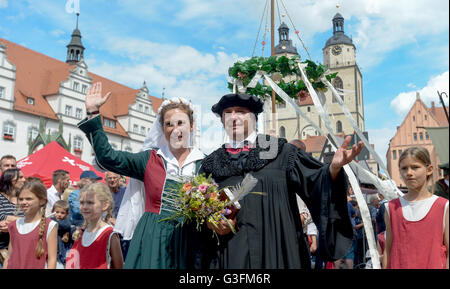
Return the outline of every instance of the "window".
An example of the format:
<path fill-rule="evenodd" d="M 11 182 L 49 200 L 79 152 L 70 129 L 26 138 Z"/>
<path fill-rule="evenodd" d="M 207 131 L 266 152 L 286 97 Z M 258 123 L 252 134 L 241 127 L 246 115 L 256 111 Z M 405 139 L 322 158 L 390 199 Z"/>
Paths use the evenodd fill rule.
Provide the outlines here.
<path fill-rule="evenodd" d="M 336 131 L 337 133 L 341 133 L 342 131 L 342 123 L 341 121 L 337 121 L 336 126 Z"/>
<path fill-rule="evenodd" d="M 72 116 L 72 106 L 66 105 L 65 108 L 65 115 L 70 116 Z"/>
<path fill-rule="evenodd" d="M 82 91 L 80 91 L 84 94 L 88 93 L 87 92 L 87 90 L 88 86 L 83 84 L 82 87 Z"/>
<path fill-rule="evenodd" d="M 4 123 L 3 128 L 3 139 L 8 140 L 14 140 L 16 130 L 16 126 L 13 122 L 9 121 L 8 121 Z"/>
<path fill-rule="evenodd" d="M 134 133 L 138 133 L 138 130 L 139 128 L 137 124 L 134 124 L 133 127 L 133 131 Z"/>
<path fill-rule="evenodd" d="M 79 83 L 78 82 L 74 82 L 73 85 L 73 90 L 78 91 L 79 89 Z"/>
<path fill-rule="evenodd" d="M 30 140 L 32 141 L 37 137 L 39 133 L 38 128 L 34 127 L 29 127 L 28 129 L 27 140 L 28 140 L 32 139 Z"/>
<path fill-rule="evenodd" d="M 424 119 L 427 120 L 427 115 L 424 115 Z"/>
<path fill-rule="evenodd" d="M 426 140 L 429 140 L 429 136 L 427 132 L 425 132 L 425 136 Z"/>
<path fill-rule="evenodd" d="M 29 97 L 27 99 L 27 104 L 32 105 L 34 105 L 34 99 Z"/>
<path fill-rule="evenodd" d="M 417 133 L 415 133 L 413 134 L 414 138 L 414 141 L 417 141 Z"/>
<path fill-rule="evenodd" d="M 393 152 L 393 159 L 396 160 L 397 158 L 397 151 L 395 150 L 393 150 L 392 154 Z"/>
<path fill-rule="evenodd" d="M 423 133 L 421 132 L 420 131 L 419 136 L 421 141 L 423 141 Z"/>
<path fill-rule="evenodd" d="M 83 110 L 79 108 L 76 108 L 76 113 L 75 115 L 77 119 L 82 119 L 83 117 Z"/>
<path fill-rule="evenodd" d="M 5 92 L 5 88 L 0 86 L 0 98 L 6 98 Z"/>
<path fill-rule="evenodd" d="M 145 113 L 148 114 L 149 114 L 149 107 L 147 106 L 145 106 Z"/>
<path fill-rule="evenodd" d="M 415 116 L 414 117 L 413 115 L 412 120 L 415 121 Z"/>
<path fill-rule="evenodd" d="M 146 130 L 144 126 L 141 126 L 140 132 L 143 136 L 144 135 L 146 134 Z"/>
<path fill-rule="evenodd" d="M 309 113 L 311 110 L 311 109 L 308 105 L 307 110 Z"/>
<path fill-rule="evenodd" d="M 83 145 L 83 140 L 80 136 L 76 136 L 75 138 L 74 136 L 74 151 L 82 151 Z"/>
<path fill-rule="evenodd" d="M 105 127 L 114 128 L 116 128 L 116 124 L 115 120 L 110 119 L 106 118 L 105 117 L 103 123 Z"/>
<path fill-rule="evenodd" d="M 280 138 L 286 138 L 286 131 L 284 126 L 281 126 L 280 128 L 280 132 L 279 134 Z"/>
<path fill-rule="evenodd" d="M 333 86 L 338 92 L 343 89 L 343 82 L 341 78 L 339 77 L 335 77 L 337 78 L 334 78 L 333 82 Z M 333 95 L 332 99 L 332 103 L 336 103 L 338 102 L 334 95 Z"/>
<path fill-rule="evenodd" d="M 138 105 L 138 110 L 141 112 L 143 112 L 143 105 L 141 104 Z"/>
<path fill-rule="evenodd" d="M 278 103 L 277 104 L 277 108 L 282 109 L 286 108 L 286 103 L 284 102 L 280 102 Z"/>
<path fill-rule="evenodd" d="M 399 158 L 402 154 L 402 150 L 399 150 L 398 152 Z"/>

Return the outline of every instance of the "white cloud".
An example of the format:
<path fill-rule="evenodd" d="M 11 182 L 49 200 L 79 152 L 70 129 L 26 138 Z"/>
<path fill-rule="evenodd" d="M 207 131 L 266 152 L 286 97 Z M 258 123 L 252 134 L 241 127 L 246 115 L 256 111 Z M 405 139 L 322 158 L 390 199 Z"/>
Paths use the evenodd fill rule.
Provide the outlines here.
<path fill-rule="evenodd" d="M 412 106 L 416 99 L 416 93 L 419 92 L 421 99 L 426 105 L 430 106 L 433 100 L 438 107 L 440 101 L 436 91 L 449 93 L 448 89 L 449 87 L 449 70 L 439 75 L 432 77 L 428 82 L 426 86 L 421 89 L 415 90 L 416 91 L 403 92 L 399 94 L 392 100 L 390 105 L 393 110 L 399 115 L 403 117 L 406 115 Z M 448 98 L 444 98 L 444 102 L 448 105 Z"/>

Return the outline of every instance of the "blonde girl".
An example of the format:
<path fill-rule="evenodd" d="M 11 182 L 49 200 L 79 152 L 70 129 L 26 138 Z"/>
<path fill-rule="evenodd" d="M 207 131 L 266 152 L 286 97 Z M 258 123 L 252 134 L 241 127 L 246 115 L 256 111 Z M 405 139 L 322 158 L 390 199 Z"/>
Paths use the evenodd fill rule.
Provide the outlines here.
<path fill-rule="evenodd" d="M 10 241 L 8 251 L 8 256 L 5 267 L 9 269 L 42 269 L 47 268 L 52 269 L 56 269 L 57 247 L 57 223 L 45 217 L 45 209 L 47 202 L 47 192 L 46 187 L 40 182 L 34 181 L 24 183 L 24 185 L 18 193 L 18 204 L 25 216 L 7 225 L 10 235 Z"/>
<path fill-rule="evenodd" d="M 123 259 L 118 235 L 113 232 L 113 227 L 108 222 L 112 215 L 114 204 L 112 196 L 108 187 L 102 183 L 95 183 L 84 187 L 80 193 L 80 210 L 85 222 L 81 229 L 76 231 L 72 237 L 75 241 L 72 249 L 68 252 L 66 260 L 66 269 L 106 269 L 110 268 L 119 269 L 123 268 Z M 104 221 L 103 218 L 104 213 L 106 215 Z"/>
<path fill-rule="evenodd" d="M 386 240 L 383 268 L 396 269 L 440 269 L 449 268 L 448 252 L 449 248 L 449 232 L 448 223 L 449 219 L 448 200 L 434 195 L 428 189 L 428 184 L 432 177 L 433 169 L 428 151 L 422 147 L 411 147 L 404 151 L 399 158 L 399 166 L 400 174 L 408 189 L 408 193 L 402 197 L 392 200 L 386 204 L 385 220 L 386 224 Z"/>

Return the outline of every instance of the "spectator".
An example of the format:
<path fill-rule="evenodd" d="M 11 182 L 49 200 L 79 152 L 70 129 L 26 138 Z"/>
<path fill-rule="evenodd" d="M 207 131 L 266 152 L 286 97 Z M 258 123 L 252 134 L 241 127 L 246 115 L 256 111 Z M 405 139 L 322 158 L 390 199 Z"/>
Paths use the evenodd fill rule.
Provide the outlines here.
<path fill-rule="evenodd" d="M 377 194 L 375 194 L 370 196 L 368 207 L 370 213 L 372 224 L 374 235 L 375 240 L 377 237 L 377 224 L 376 219 L 377 213 L 379 206 L 379 199 Z"/>
<path fill-rule="evenodd" d="M 8 169 L 17 167 L 16 159 L 14 156 L 10 155 L 4 155 L 0 160 L 0 172 L 2 173 Z"/>
<path fill-rule="evenodd" d="M 334 262 L 334 267 L 337 269 L 345 268 L 346 269 L 353 269 L 354 267 L 354 263 L 355 251 L 357 244 L 357 238 L 355 228 L 355 223 L 356 211 L 351 202 L 351 198 L 352 190 L 350 186 L 349 191 L 349 192 L 347 196 L 347 205 L 349 217 L 352 224 L 353 230 L 354 228 L 353 241 L 352 246 L 344 257 Z"/>
<path fill-rule="evenodd" d="M 79 200 L 80 192 L 84 187 L 90 184 L 102 179 L 102 177 L 96 175 L 94 171 L 87 170 L 82 172 L 80 176 L 80 181 L 77 183 L 78 189 L 71 192 L 68 197 L 69 209 L 69 213 L 72 225 L 78 227 L 83 226 L 84 220 L 80 211 L 80 204 Z"/>
<path fill-rule="evenodd" d="M 15 168 L 5 170 L 3 174 L 0 177 L 0 268 L 4 261 L 7 256 L 8 247 L 10 236 L 7 228 L 8 224 L 20 218 L 23 214 L 19 211 L 17 206 L 16 189 L 23 186 L 23 174 L 19 168 Z"/>
<path fill-rule="evenodd" d="M 72 248 L 73 242 L 72 238 L 72 234 L 74 230 L 71 224 L 69 216 L 69 206 L 67 202 L 63 200 L 58 200 L 54 205 L 52 210 L 52 214 L 55 214 L 50 218 L 58 223 L 58 243 L 57 258 L 57 262 L 56 269 L 64 269 L 66 262 L 66 255 L 68 251 Z"/>
<path fill-rule="evenodd" d="M 434 188 L 434 194 L 441 197 L 446 198 L 448 201 L 449 197 L 449 163 L 445 163 L 445 164 L 438 166 L 443 170 L 444 174 L 444 178 L 440 179 L 435 183 Z"/>
<path fill-rule="evenodd" d="M 106 178 L 106 183 L 109 188 L 114 200 L 114 208 L 111 221 L 110 221 L 114 226 L 115 222 L 115 219 L 119 210 L 120 205 L 122 201 L 125 190 L 125 188 L 120 186 L 120 182 L 119 181 L 121 177 L 120 175 L 110 171 L 108 171 L 105 176 Z"/>
<path fill-rule="evenodd" d="M 365 247 L 364 230 L 361 215 L 357 201 L 353 200 L 352 199 L 351 203 L 356 212 L 355 218 L 354 219 L 355 223 L 356 239 L 356 246 L 354 252 L 354 267 L 356 267 L 363 263 L 364 263 Z"/>
<path fill-rule="evenodd" d="M 119 174 L 109 171 L 105 174 L 106 183 L 109 188 L 113 198 L 114 202 L 114 208 L 110 222 L 114 227 L 116 220 L 119 210 L 126 188 L 126 186 L 122 186 L 121 183 L 122 178 Z M 118 234 L 120 238 L 120 241 L 123 257 L 125 260 L 128 250 L 129 245 L 131 240 L 124 240 L 122 235 Z"/>
<path fill-rule="evenodd" d="M 67 189 L 70 183 L 70 179 L 69 172 L 62 170 L 59 169 L 54 171 L 52 177 L 52 181 L 53 185 L 47 190 L 47 198 L 46 215 L 50 215 L 52 211 L 53 206 L 55 202 L 62 199 L 62 194 L 64 193 L 65 189 Z"/>
<path fill-rule="evenodd" d="M 377 212 L 376 218 L 377 226 L 377 234 L 379 234 L 383 232 L 385 232 L 386 228 L 385 219 L 384 221 L 385 209 L 385 205 L 383 204 L 387 203 L 387 201 L 382 194 L 378 194 L 379 198 L 380 198 L 379 205 Z"/>

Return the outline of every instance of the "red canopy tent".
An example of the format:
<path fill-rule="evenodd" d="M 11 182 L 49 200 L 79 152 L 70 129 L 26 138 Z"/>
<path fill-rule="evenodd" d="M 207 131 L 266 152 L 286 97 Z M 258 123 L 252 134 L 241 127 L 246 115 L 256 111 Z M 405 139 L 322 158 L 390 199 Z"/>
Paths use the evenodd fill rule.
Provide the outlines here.
<path fill-rule="evenodd" d="M 55 170 L 60 169 L 67 170 L 70 174 L 70 180 L 73 186 L 79 181 L 79 178 L 82 172 L 86 170 L 91 170 L 104 179 L 105 178 L 105 174 L 95 170 L 93 166 L 83 161 L 66 150 L 55 141 L 53 141 L 41 149 L 22 159 L 17 162 L 17 167 L 20 167 L 25 177 L 35 176 L 40 178 L 46 186 L 48 188 L 52 186 L 52 175 Z"/>

